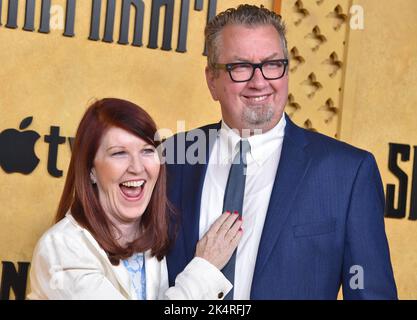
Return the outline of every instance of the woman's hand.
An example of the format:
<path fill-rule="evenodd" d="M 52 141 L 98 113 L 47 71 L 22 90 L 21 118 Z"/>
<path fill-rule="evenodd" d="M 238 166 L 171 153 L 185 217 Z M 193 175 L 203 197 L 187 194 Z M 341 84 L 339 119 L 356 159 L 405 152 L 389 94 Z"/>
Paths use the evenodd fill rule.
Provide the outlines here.
<path fill-rule="evenodd" d="M 195 256 L 203 258 L 221 270 L 226 264 L 240 241 L 242 234 L 242 221 L 237 213 L 233 213 L 225 212 L 216 220 L 207 232 L 197 244 Z"/>

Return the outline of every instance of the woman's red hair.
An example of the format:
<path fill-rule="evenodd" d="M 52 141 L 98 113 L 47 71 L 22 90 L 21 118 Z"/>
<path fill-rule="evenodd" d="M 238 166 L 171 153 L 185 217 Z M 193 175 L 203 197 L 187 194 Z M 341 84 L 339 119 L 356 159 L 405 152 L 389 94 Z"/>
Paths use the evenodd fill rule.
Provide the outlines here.
<path fill-rule="evenodd" d="M 141 219 L 141 235 L 126 247 L 121 247 L 115 239 L 114 226 L 107 217 L 103 210 L 98 198 L 97 187 L 91 183 L 90 174 L 95 156 L 103 136 L 110 127 L 118 127 L 131 133 L 157 148 L 161 142 L 155 139 L 157 129 L 154 121 L 142 108 L 128 101 L 112 98 L 107 98 L 95 102 L 86 111 L 78 127 L 73 147 L 71 159 L 62 196 L 61 197 L 55 221 L 57 222 L 64 218 L 66 213 L 70 210 L 73 217 L 81 226 L 87 229 L 106 252 L 112 264 L 117 265 L 121 259 L 126 259 L 136 252 L 143 252 L 150 249 L 152 255 L 161 260 L 168 250 L 169 245 L 168 226 L 169 217 L 167 216 L 168 202 L 166 194 L 166 170 L 165 165 L 161 164 L 159 176 L 155 186 L 149 203 Z"/>

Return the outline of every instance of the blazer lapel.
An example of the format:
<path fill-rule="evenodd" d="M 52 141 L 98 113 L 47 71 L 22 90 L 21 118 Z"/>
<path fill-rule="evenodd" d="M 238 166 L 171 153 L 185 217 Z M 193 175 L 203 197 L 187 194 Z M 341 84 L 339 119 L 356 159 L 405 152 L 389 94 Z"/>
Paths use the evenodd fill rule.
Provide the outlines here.
<path fill-rule="evenodd" d="M 201 199 L 204 180 L 211 151 L 216 140 L 217 132 L 220 128 L 221 122 L 201 128 L 196 130 L 203 130 L 204 135 L 197 135 L 196 134 L 197 140 L 188 144 L 187 149 L 192 145 L 199 151 L 205 152 L 203 163 L 197 163 L 193 164 L 188 162 L 189 159 L 186 159 L 183 177 L 182 192 L 182 225 L 184 232 L 185 245 L 187 260 L 189 261 L 194 257 L 195 251 L 195 245 L 199 238 L 199 223 Z"/>
<path fill-rule="evenodd" d="M 304 149 L 307 143 L 303 130 L 295 126 L 287 116 L 286 118 L 287 122 L 281 155 L 275 180 L 271 195 L 258 252 L 255 268 L 253 282 L 257 281 L 256 277 L 260 274 L 274 247 L 274 245 L 278 240 L 291 210 L 292 204 L 310 164 L 310 159 Z"/>
<path fill-rule="evenodd" d="M 146 300 L 157 300 L 161 293 L 159 291 L 161 287 L 161 281 L 168 283 L 167 278 L 161 279 L 162 271 L 163 264 L 154 257 L 151 256 L 150 250 L 145 252 L 146 288 Z M 166 275 L 166 270 L 165 273 Z"/>
<path fill-rule="evenodd" d="M 115 276 L 121 287 L 123 288 L 124 292 L 121 292 L 129 299 L 131 299 L 136 300 L 132 298 L 131 281 L 129 274 L 122 261 L 121 261 L 118 266 L 114 266 L 112 265 L 114 273 Z M 109 259 L 106 256 L 107 260 Z"/>
<path fill-rule="evenodd" d="M 110 270 L 112 270 L 114 276 L 120 285 L 123 290 L 121 293 L 123 295 L 128 299 L 132 299 L 130 287 L 130 280 L 128 272 L 125 268 L 122 262 L 117 266 L 113 266 L 110 262 L 105 252 L 98 243 L 88 230 L 80 226 L 77 222 L 69 212 L 66 216 L 76 228 L 78 228 L 83 235 L 83 240 L 85 240 L 90 249 L 95 256 L 108 266 Z"/>
<path fill-rule="evenodd" d="M 87 240 L 93 247 L 96 251 L 99 256 L 101 256 L 102 261 L 108 265 L 113 272 L 114 275 L 124 292 L 120 292 L 128 299 L 132 299 L 131 292 L 130 284 L 130 280 L 128 272 L 121 261 L 117 267 L 111 264 L 105 252 L 99 245 L 90 232 L 83 228 L 81 228 Z"/>

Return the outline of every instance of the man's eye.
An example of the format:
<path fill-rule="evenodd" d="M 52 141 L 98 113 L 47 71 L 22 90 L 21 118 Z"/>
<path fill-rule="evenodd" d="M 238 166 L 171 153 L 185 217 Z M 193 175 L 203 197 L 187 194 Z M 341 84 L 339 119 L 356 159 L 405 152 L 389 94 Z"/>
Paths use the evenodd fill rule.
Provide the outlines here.
<path fill-rule="evenodd" d="M 232 68 L 233 71 L 238 71 L 236 72 L 245 71 L 249 71 L 247 70 L 251 71 L 252 70 L 252 66 L 249 64 L 240 64 L 238 65 L 234 65 Z"/>
<path fill-rule="evenodd" d="M 280 61 L 270 61 L 272 62 L 267 62 L 262 66 L 265 68 L 272 68 L 270 69 L 277 68 L 281 68 L 283 67 L 283 63 Z"/>

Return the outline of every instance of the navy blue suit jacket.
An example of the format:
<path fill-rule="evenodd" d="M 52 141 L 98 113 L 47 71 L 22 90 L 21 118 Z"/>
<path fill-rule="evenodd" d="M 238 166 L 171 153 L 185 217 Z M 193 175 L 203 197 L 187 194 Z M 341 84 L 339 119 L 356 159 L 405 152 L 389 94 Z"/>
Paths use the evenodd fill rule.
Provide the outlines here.
<path fill-rule="evenodd" d="M 271 196 L 257 256 L 250 297 L 254 299 L 336 299 L 342 284 L 344 299 L 397 299 L 397 294 L 384 226 L 384 197 L 381 179 L 375 160 L 372 154 L 326 136 L 299 128 L 287 117 L 287 121 L 281 156 Z M 175 277 L 194 256 L 199 234 L 199 219 L 202 190 L 207 164 L 191 164 L 186 161 L 182 164 L 167 164 L 168 180 L 168 195 L 171 202 L 179 210 L 180 219 L 177 237 L 167 257 L 170 285 L 174 284 Z M 178 159 L 184 156 L 182 147 L 189 151 L 196 152 L 196 145 L 186 133 L 181 133 L 167 140 L 167 155 Z M 206 160 L 209 156 L 209 140 L 200 137 L 199 142 Z M 207 138 L 210 130 L 216 132 L 220 127 L 220 123 L 201 127 Z M 191 137 L 198 136 L 191 131 Z"/>

